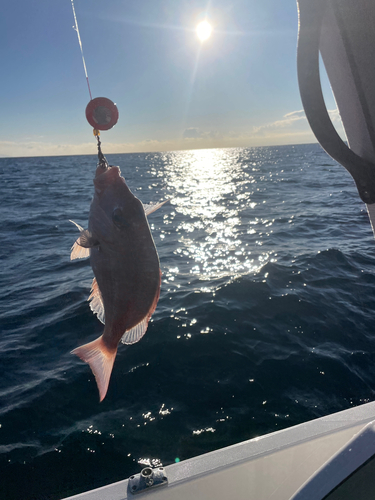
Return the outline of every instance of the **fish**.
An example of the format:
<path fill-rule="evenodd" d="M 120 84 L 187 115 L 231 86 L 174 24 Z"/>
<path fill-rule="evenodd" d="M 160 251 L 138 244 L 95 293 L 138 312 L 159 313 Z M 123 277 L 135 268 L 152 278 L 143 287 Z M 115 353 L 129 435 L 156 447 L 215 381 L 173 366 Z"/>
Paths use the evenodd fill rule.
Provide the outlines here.
<path fill-rule="evenodd" d="M 88 229 L 84 229 L 78 224 L 72 221 L 80 231 L 80 235 L 71 248 L 70 260 L 89 257 L 94 276 L 88 301 L 93 312 L 104 325 L 103 334 L 93 341 L 76 348 L 71 352 L 89 365 L 95 377 L 99 393 L 100 403 L 105 398 L 120 341 L 124 344 L 133 344 L 139 341 L 146 332 L 149 321 L 156 307 L 160 295 L 161 277 L 159 258 L 146 216 L 163 206 L 168 200 L 154 204 L 144 205 L 129 189 L 119 167 L 101 163 L 97 167 L 93 182 L 95 188 L 89 214 Z"/>

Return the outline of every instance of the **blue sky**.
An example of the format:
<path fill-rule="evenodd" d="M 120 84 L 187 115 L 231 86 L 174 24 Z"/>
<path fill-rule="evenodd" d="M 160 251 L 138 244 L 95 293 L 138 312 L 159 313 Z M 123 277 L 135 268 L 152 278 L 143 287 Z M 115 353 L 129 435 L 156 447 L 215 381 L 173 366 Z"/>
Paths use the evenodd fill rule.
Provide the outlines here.
<path fill-rule="evenodd" d="M 296 3 L 291 0 L 74 0 L 87 68 L 93 97 L 107 97 L 117 103 L 120 115 L 118 125 L 101 135 L 104 153 L 306 143 L 315 141 L 303 113 L 297 84 L 296 53 L 298 17 Z M 0 21 L 2 74 L 0 156 L 30 156 L 72 154 L 95 154 L 96 147 L 91 128 L 84 115 L 89 98 L 74 22 L 70 0 L 20 0 L 4 4 Z M 197 37 L 195 27 L 204 18 L 214 27 L 211 37 L 203 43 Z M 331 111 L 336 108 L 327 80 L 323 77 L 327 106 Z M 333 118 L 337 120 L 337 113 L 332 111 Z"/>

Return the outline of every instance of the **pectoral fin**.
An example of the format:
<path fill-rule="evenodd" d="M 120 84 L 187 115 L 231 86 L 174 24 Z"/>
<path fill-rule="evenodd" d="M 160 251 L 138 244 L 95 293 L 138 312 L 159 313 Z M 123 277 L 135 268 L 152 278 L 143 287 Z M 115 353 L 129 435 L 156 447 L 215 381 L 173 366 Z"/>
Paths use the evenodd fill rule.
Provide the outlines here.
<path fill-rule="evenodd" d="M 149 318 L 149 316 L 147 316 L 137 325 L 131 329 L 125 332 L 120 341 L 124 344 L 133 344 L 139 341 L 143 336 L 146 332 L 148 324 Z"/>
<path fill-rule="evenodd" d="M 88 230 L 84 230 L 80 225 L 71 220 L 70 221 L 78 228 L 80 232 L 80 236 L 72 246 L 71 250 L 70 261 L 79 258 L 84 258 L 90 256 L 90 248 L 92 248 L 99 245 L 99 242 L 92 235 Z"/>
<path fill-rule="evenodd" d="M 169 199 L 165 200 L 165 201 L 157 203 L 143 204 L 144 209 L 146 216 L 147 216 L 159 209 L 162 206 L 167 202 L 169 201 Z"/>
<path fill-rule="evenodd" d="M 91 289 L 91 293 L 88 299 L 90 302 L 90 308 L 94 314 L 96 314 L 99 320 L 105 325 L 105 314 L 103 302 L 101 293 L 99 287 L 97 283 L 96 278 L 94 278 L 92 284 Z"/>
<path fill-rule="evenodd" d="M 76 259 L 89 257 L 90 253 L 90 249 L 81 247 L 78 243 L 78 239 L 73 245 L 71 249 L 70 260 L 74 260 Z"/>
<path fill-rule="evenodd" d="M 152 304 L 146 316 L 135 326 L 129 330 L 124 333 L 120 341 L 125 344 L 133 344 L 139 341 L 143 337 L 146 332 L 148 325 L 148 323 L 152 315 L 156 308 L 160 293 L 161 271 L 159 270 L 160 281 L 159 282 L 159 287 L 155 296 Z"/>

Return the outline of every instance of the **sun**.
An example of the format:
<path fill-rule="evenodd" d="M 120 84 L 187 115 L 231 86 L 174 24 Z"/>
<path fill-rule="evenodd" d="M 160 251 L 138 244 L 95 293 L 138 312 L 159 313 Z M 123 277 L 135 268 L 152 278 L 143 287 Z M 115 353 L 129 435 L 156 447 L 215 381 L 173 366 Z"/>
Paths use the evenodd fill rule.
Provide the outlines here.
<path fill-rule="evenodd" d="M 210 36 L 212 32 L 212 27 L 207 21 L 203 21 L 198 24 L 196 28 L 196 32 L 198 37 L 202 42 L 208 39 Z"/>

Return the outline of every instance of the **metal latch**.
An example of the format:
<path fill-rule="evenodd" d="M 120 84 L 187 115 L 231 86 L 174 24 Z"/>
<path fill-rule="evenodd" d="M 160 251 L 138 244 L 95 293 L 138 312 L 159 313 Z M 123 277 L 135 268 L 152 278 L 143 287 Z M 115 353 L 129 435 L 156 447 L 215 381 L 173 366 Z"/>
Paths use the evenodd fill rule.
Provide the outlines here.
<path fill-rule="evenodd" d="M 163 467 L 154 468 L 146 467 L 138 474 L 130 476 L 128 483 L 128 491 L 132 494 L 137 494 L 151 488 L 168 484 L 168 479 L 166 475 L 165 471 Z"/>

